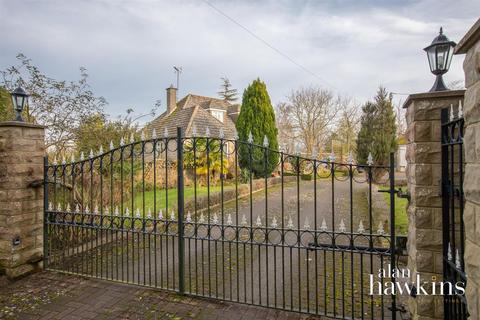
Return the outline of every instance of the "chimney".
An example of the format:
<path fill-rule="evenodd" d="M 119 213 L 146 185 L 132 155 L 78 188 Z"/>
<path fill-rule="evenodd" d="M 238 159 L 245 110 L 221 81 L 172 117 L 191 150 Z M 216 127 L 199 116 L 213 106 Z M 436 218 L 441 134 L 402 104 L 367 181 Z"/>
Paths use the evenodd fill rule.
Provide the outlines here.
<path fill-rule="evenodd" d="M 177 88 L 173 87 L 173 85 L 170 86 L 170 87 L 166 89 L 167 93 L 167 114 L 168 114 L 172 113 L 175 109 L 177 104 L 177 99 L 176 95 L 177 91 Z"/>

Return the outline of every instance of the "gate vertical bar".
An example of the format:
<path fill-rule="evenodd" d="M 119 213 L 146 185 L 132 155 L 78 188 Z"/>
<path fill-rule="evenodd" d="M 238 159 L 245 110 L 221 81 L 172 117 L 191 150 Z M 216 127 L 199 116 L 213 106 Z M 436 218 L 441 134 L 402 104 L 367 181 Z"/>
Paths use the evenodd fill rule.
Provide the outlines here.
<path fill-rule="evenodd" d="M 395 172 L 394 153 L 390 153 L 390 168 L 389 172 L 390 188 L 390 242 L 391 266 L 392 270 L 396 270 L 396 247 L 395 224 L 395 197 L 396 193 L 395 186 Z M 397 311 L 396 306 L 396 298 L 395 294 L 392 294 L 391 299 L 392 315 L 392 319 L 395 320 Z M 391 282 L 395 288 L 395 277 L 391 276 Z"/>
<path fill-rule="evenodd" d="M 441 149 L 442 163 L 442 186 L 441 190 L 442 202 L 442 221 L 443 243 L 443 275 L 444 279 L 448 279 L 448 267 L 447 260 L 444 258 L 448 256 L 449 230 L 449 193 L 448 188 L 449 182 L 448 159 L 448 144 L 445 143 L 447 131 L 447 126 L 443 125 L 448 122 L 448 109 L 441 109 L 441 137 L 442 145 Z M 444 314 L 446 318 L 452 316 L 450 312 L 448 300 L 451 298 L 447 295 L 444 295 Z M 442 285 L 446 288 L 447 281 Z"/>
<path fill-rule="evenodd" d="M 49 226 L 47 221 L 48 217 L 47 211 L 49 210 L 48 205 L 48 156 L 45 156 L 44 159 L 44 210 L 43 219 L 44 223 L 43 228 L 43 247 L 44 265 L 44 269 L 48 268 L 48 230 Z"/>
<path fill-rule="evenodd" d="M 182 131 L 181 127 L 177 127 L 177 172 L 178 212 L 178 256 L 179 262 L 178 264 L 179 268 L 178 272 L 179 278 L 179 291 L 182 295 L 185 291 L 184 262 L 185 244 L 183 219 L 184 221 L 184 191 L 183 168 L 183 148 Z"/>

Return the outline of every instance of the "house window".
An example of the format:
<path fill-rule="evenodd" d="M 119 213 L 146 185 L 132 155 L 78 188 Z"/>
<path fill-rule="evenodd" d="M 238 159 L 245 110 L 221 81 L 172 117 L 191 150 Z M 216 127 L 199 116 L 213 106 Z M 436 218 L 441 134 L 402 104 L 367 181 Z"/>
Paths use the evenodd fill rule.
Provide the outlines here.
<path fill-rule="evenodd" d="M 212 110 L 211 112 L 214 117 L 218 120 L 223 123 L 224 121 L 224 112 L 222 111 Z"/>

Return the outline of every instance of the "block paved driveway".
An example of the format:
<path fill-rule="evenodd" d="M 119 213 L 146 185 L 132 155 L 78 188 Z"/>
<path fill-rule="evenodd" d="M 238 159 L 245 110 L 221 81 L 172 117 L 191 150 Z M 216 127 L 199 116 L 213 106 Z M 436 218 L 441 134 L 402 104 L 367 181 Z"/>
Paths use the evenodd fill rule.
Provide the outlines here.
<path fill-rule="evenodd" d="M 12 283 L 0 279 L 0 319 L 176 319 L 273 319 L 322 319 L 322 318 L 275 310 L 238 304 L 219 302 L 214 300 L 186 297 L 169 292 L 122 284 L 47 271 L 31 275 Z"/>

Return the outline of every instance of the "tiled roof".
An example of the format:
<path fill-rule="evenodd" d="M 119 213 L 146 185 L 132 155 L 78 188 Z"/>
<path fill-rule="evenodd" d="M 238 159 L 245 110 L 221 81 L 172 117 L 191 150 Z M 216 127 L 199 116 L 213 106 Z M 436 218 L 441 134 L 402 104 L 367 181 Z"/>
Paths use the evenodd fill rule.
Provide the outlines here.
<path fill-rule="evenodd" d="M 219 109 L 228 110 L 231 105 L 230 103 L 224 100 L 216 98 L 202 96 L 190 94 L 187 95 L 177 103 L 177 106 L 181 108 L 189 108 L 197 106 L 197 105 L 205 109 L 214 108 Z"/>
<path fill-rule="evenodd" d="M 196 127 L 197 135 L 204 136 L 206 131 L 207 126 L 209 128 L 211 137 L 218 137 L 220 132 L 220 128 L 224 127 L 223 128 L 225 137 L 228 138 L 233 139 L 235 132 L 235 125 L 231 119 L 225 115 L 223 123 L 211 115 L 209 112 L 202 108 L 197 106 L 195 111 L 193 115 L 193 119 L 189 128 L 187 128 L 186 135 L 192 135 L 193 127 Z"/>
<path fill-rule="evenodd" d="M 150 131 L 155 128 L 158 136 L 163 136 L 166 127 L 170 136 L 175 136 L 177 127 L 182 127 L 186 136 L 191 136 L 194 125 L 198 136 L 204 136 L 208 126 L 211 137 L 218 137 L 222 127 L 226 138 L 233 139 L 235 132 L 235 125 L 232 119 L 228 114 L 232 109 L 232 105 L 226 101 L 219 99 L 189 94 L 177 103 L 177 107 L 170 115 L 165 112 L 148 124 L 145 128 Z M 206 110 L 210 108 L 221 109 L 225 110 L 224 123 L 221 122 Z"/>
<path fill-rule="evenodd" d="M 149 132 L 155 128 L 158 136 L 163 136 L 166 127 L 170 136 L 176 136 L 176 127 L 181 127 L 185 130 L 188 125 L 194 110 L 194 108 L 190 108 L 184 109 L 176 108 L 171 114 L 167 115 L 166 112 L 161 115 L 155 119 L 147 125 Z"/>

